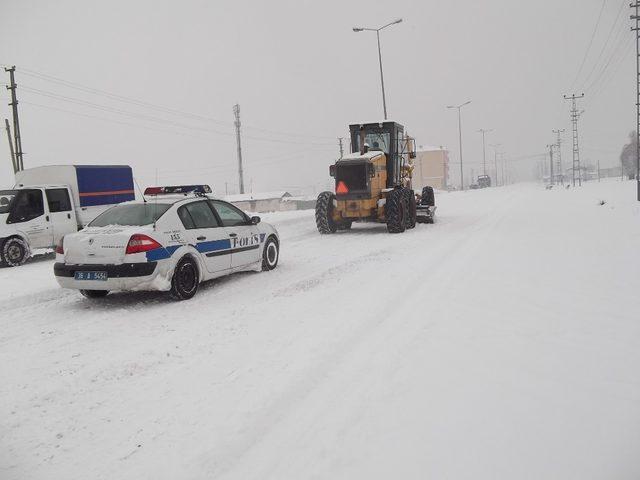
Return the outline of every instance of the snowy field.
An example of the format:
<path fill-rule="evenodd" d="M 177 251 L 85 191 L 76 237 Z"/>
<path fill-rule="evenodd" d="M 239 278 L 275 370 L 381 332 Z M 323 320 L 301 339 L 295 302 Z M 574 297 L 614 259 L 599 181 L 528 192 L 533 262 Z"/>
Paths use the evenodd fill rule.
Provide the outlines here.
<path fill-rule="evenodd" d="M 387 235 L 384 226 L 356 225 L 353 231 L 322 237 L 316 231 L 312 211 L 263 215 L 276 225 L 282 236 L 281 263 L 275 272 L 241 274 L 206 284 L 192 301 L 176 303 L 157 293 L 115 294 L 100 301 L 87 301 L 76 292 L 59 290 L 52 275 L 52 256 L 43 256 L 18 269 L 0 269 L 1 322 L 0 349 L 0 478 L 4 480 L 279 479 L 640 479 L 640 210 L 633 182 L 588 183 L 581 190 L 545 190 L 541 186 L 524 185 L 439 195 L 438 221 L 400 235 Z"/>

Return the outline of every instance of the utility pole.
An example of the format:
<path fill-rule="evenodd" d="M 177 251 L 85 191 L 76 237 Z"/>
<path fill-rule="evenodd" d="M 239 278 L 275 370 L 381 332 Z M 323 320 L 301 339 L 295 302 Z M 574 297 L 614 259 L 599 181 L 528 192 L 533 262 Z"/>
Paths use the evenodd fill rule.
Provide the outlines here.
<path fill-rule="evenodd" d="M 571 118 L 572 122 L 573 144 L 572 183 L 575 188 L 576 180 L 576 171 L 577 171 L 579 187 L 582 183 L 579 155 L 578 132 L 577 122 L 580 115 L 577 109 L 577 99 L 584 98 L 584 93 L 578 96 L 574 94 L 570 96 L 564 95 L 564 98 L 572 101 Z"/>
<path fill-rule="evenodd" d="M 483 149 L 483 175 L 486 175 L 486 159 L 485 138 L 485 134 L 493 131 L 493 129 L 479 129 L 478 132 L 482 133 Z"/>
<path fill-rule="evenodd" d="M 14 174 L 18 172 L 18 167 L 14 151 L 13 145 L 13 141 L 11 135 L 11 131 L 8 119 L 5 119 L 5 123 L 8 140 L 10 152 L 11 161 L 14 173 Z"/>
<path fill-rule="evenodd" d="M 490 146 L 495 149 L 494 150 L 494 159 L 495 179 L 495 187 L 499 186 L 498 171 L 497 161 L 498 153 L 498 148 L 503 144 L 491 144 Z"/>
<path fill-rule="evenodd" d="M 630 29 L 636 32 L 636 115 L 636 172 L 637 194 L 637 200 L 640 201 L 640 130 L 640 1 L 636 1 L 635 3 L 631 3 L 630 7 L 634 9 L 634 14 L 630 18 L 635 21 L 635 26 Z"/>
<path fill-rule="evenodd" d="M 504 154 L 502 156 L 502 180 L 503 186 L 506 186 L 507 182 L 506 168 L 507 162 L 507 161 Z"/>
<path fill-rule="evenodd" d="M 554 144 L 548 144 L 547 146 L 549 149 L 549 158 L 550 164 L 549 162 L 550 167 L 549 169 L 550 173 L 549 178 L 549 183 L 550 185 L 554 185 L 554 177 L 553 152 L 553 148 Z"/>
<path fill-rule="evenodd" d="M 245 194 L 244 189 L 243 168 L 242 161 L 241 140 L 241 136 L 240 129 L 241 125 L 240 118 L 240 108 L 239 104 L 234 104 L 233 110 L 235 118 L 235 122 L 237 145 L 238 170 L 239 178 L 239 188 L 240 194 Z"/>
<path fill-rule="evenodd" d="M 600 161 L 598 158 L 597 163 L 597 170 L 598 182 L 600 182 Z"/>
<path fill-rule="evenodd" d="M 561 134 L 565 132 L 565 129 L 558 129 L 556 130 L 552 130 L 552 132 L 557 134 L 557 138 L 556 147 L 557 147 L 556 154 L 557 152 L 556 161 L 556 169 L 557 173 L 556 174 L 559 178 L 562 185 L 564 186 L 564 173 L 562 165 L 561 154 Z"/>
<path fill-rule="evenodd" d="M 16 94 L 16 90 L 17 86 L 15 82 L 15 65 L 10 68 L 5 68 L 5 72 L 9 72 L 10 78 L 10 85 L 5 88 L 11 91 L 11 101 L 8 105 L 12 107 L 14 130 L 14 140 L 16 161 L 19 170 L 24 170 L 23 157 L 23 152 L 21 142 L 18 111 L 18 102 Z"/>
<path fill-rule="evenodd" d="M 343 149 L 343 137 L 339 137 L 338 140 L 339 144 L 340 158 L 341 160 L 343 157 L 344 152 Z"/>

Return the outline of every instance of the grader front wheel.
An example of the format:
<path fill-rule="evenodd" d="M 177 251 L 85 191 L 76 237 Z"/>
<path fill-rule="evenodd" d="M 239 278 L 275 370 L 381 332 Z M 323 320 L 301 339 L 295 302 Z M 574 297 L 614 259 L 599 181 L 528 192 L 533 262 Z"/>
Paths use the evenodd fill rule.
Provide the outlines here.
<path fill-rule="evenodd" d="M 333 219 L 333 211 L 335 196 L 332 192 L 325 191 L 320 194 L 317 199 L 315 210 L 315 218 L 318 231 L 322 234 L 328 234 L 335 233 L 337 229 L 337 225 Z"/>
<path fill-rule="evenodd" d="M 387 196 L 385 207 L 385 214 L 387 222 L 387 229 L 389 233 L 401 233 L 405 231 L 407 222 L 408 208 L 408 202 L 404 189 L 395 189 Z"/>

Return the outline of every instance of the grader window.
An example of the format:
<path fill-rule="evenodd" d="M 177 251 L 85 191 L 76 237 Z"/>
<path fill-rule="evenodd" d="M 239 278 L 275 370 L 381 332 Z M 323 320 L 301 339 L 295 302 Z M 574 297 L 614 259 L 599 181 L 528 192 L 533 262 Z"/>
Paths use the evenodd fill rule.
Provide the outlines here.
<path fill-rule="evenodd" d="M 347 187 L 349 192 L 358 191 L 367 191 L 367 184 L 368 172 L 367 163 L 360 163 L 362 164 L 348 165 L 338 165 L 336 173 L 336 184 L 343 182 Z"/>

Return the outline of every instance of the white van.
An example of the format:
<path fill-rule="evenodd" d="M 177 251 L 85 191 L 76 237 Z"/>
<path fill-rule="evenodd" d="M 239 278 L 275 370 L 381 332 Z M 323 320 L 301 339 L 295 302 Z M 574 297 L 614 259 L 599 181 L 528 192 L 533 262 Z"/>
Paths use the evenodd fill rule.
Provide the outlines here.
<path fill-rule="evenodd" d="M 76 232 L 81 229 L 102 212 L 116 204 L 136 199 L 132 171 L 130 166 L 74 165 L 46 166 L 23 170 L 16 174 L 16 184 L 13 189 L 0 190 L 0 263 L 10 266 L 22 265 L 29 257 L 32 250 L 40 248 L 54 248 L 65 234 Z"/>

